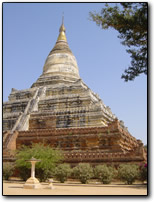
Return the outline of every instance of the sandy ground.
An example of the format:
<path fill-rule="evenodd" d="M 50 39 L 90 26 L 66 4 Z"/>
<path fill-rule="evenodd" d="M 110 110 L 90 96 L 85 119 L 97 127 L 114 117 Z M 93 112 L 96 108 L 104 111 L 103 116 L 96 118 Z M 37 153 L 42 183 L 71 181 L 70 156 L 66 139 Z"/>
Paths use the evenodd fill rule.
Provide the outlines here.
<path fill-rule="evenodd" d="M 59 183 L 53 183 L 54 189 L 47 189 L 48 185 L 47 183 L 41 183 L 41 188 L 39 189 L 24 189 L 23 186 L 24 182 L 9 182 L 9 181 L 3 183 L 3 195 L 52 195 L 58 195 L 56 196 L 63 195 L 147 195 L 147 189 L 146 185 L 141 185 L 137 184 L 133 185 L 111 184 L 110 185 L 96 184 L 88 184 L 70 183 L 68 182 L 63 184 Z"/>

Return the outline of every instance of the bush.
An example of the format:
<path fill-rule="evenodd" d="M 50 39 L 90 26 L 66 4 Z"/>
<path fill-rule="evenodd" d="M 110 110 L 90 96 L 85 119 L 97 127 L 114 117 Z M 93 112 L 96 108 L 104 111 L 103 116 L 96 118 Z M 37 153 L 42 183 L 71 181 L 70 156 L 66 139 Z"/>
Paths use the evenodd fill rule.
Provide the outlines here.
<path fill-rule="evenodd" d="M 91 166 L 89 165 L 91 164 L 85 163 L 79 163 L 78 166 L 74 167 L 73 169 L 73 173 L 74 177 L 80 180 L 81 182 L 81 183 L 85 184 L 89 182 L 87 181 L 93 177 L 93 170 Z"/>
<path fill-rule="evenodd" d="M 36 177 L 37 177 L 41 180 L 39 181 L 44 181 L 48 179 L 52 174 L 56 166 L 56 163 L 60 162 L 62 160 L 62 156 L 60 151 L 56 150 L 53 150 L 48 144 L 47 146 L 41 143 L 37 143 L 39 144 L 32 144 L 32 146 L 30 147 L 26 146 L 22 146 L 22 148 L 16 152 L 16 167 L 18 168 L 20 177 L 24 180 L 28 180 L 27 179 L 30 175 L 31 164 L 32 163 L 25 161 L 30 159 L 33 157 L 42 161 L 37 163 L 36 164 Z"/>
<path fill-rule="evenodd" d="M 36 168 L 36 178 L 39 178 L 40 182 L 44 182 L 53 176 L 54 170 L 54 168 L 49 169 L 51 168 L 46 168 L 40 167 L 42 168 Z"/>
<path fill-rule="evenodd" d="M 25 166 L 19 166 L 21 167 L 16 166 L 19 176 L 23 181 L 26 181 L 31 175 L 31 170 L 29 166 L 29 168 Z"/>
<path fill-rule="evenodd" d="M 99 179 L 102 183 L 103 181 L 103 184 L 107 184 L 111 183 L 111 182 L 113 178 L 115 173 L 114 169 L 110 166 L 110 167 L 106 165 L 99 165 L 95 167 L 94 172 L 95 178 Z"/>
<path fill-rule="evenodd" d="M 127 184 L 131 184 L 138 178 L 139 174 L 139 167 L 137 165 L 133 164 L 122 164 L 124 165 L 120 165 L 118 169 L 118 176 L 120 180 L 125 182 Z"/>
<path fill-rule="evenodd" d="M 62 183 L 64 183 L 70 175 L 71 173 L 71 169 L 69 164 L 61 164 L 57 166 L 55 170 L 54 175 L 56 178 L 58 180 Z"/>
<path fill-rule="evenodd" d="M 7 163 L 3 163 L 3 177 L 6 181 L 7 180 L 13 175 L 14 168 L 14 165 L 12 163 L 6 162 Z"/>
<path fill-rule="evenodd" d="M 147 164 L 142 164 L 141 166 L 140 164 L 139 173 L 139 180 L 143 181 L 141 182 L 147 181 Z"/>

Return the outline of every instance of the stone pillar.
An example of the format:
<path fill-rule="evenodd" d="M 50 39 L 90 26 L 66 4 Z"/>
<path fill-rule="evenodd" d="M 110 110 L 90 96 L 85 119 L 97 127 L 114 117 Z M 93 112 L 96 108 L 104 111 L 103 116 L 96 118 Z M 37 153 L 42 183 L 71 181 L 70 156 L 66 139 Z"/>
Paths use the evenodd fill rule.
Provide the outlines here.
<path fill-rule="evenodd" d="M 34 178 L 35 178 L 35 163 L 37 162 L 31 162 L 32 167 L 31 168 L 31 177 Z"/>
<path fill-rule="evenodd" d="M 41 186 L 39 181 L 36 177 L 35 179 L 35 166 L 36 162 L 38 162 L 41 160 L 38 160 L 32 157 L 33 158 L 27 161 L 30 162 L 31 162 L 31 176 L 26 182 L 23 186 L 23 188 L 28 189 L 34 189 L 41 188 Z"/>

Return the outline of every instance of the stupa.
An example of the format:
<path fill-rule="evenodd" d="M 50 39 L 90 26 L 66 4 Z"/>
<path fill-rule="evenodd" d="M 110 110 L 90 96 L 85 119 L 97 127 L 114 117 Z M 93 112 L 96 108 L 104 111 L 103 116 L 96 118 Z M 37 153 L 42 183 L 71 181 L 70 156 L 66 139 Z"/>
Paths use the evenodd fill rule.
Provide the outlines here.
<path fill-rule="evenodd" d="M 51 145 L 51 147 L 61 149 L 65 157 L 64 161 L 73 165 L 74 165 L 80 162 L 87 162 L 95 165 L 102 163 L 111 163 L 118 164 L 122 162 L 141 162 L 146 161 L 146 154 L 141 140 L 138 140 L 130 134 L 122 121 L 119 121 L 117 117 L 112 113 L 110 108 L 104 104 L 97 94 L 94 93 L 83 81 L 80 77 L 76 59 L 68 45 L 65 32 L 64 22 L 63 21 L 59 31 L 58 38 L 54 47 L 49 54 L 44 65 L 42 75 L 32 85 L 29 89 L 21 90 L 13 89 L 9 96 L 9 100 L 3 104 L 3 161 L 13 161 L 14 157 L 12 156 L 11 151 L 21 147 L 21 145 L 31 145 L 33 141 L 34 143 L 41 142 Z"/>

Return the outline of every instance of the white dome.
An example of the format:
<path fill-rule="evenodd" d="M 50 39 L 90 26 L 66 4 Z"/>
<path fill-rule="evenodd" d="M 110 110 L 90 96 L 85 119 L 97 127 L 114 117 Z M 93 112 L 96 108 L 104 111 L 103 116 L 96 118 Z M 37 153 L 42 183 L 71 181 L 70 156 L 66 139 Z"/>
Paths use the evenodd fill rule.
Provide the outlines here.
<path fill-rule="evenodd" d="M 62 24 L 59 31 L 60 32 L 56 43 L 54 47 L 49 54 L 45 62 L 43 69 L 43 75 L 45 75 L 47 74 L 51 76 L 60 76 L 68 77 L 74 79 L 80 79 L 79 72 L 76 60 L 69 47 L 67 41 L 65 33 L 65 29 L 64 24 Z"/>
<path fill-rule="evenodd" d="M 43 69 L 43 75 L 48 74 L 52 75 L 50 76 L 62 75 L 72 77 L 79 79 L 79 72 L 76 60 L 73 54 L 67 51 L 58 50 L 52 49 L 55 51 L 51 51 L 46 60 Z M 62 46 L 63 46 L 63 44 L 59 44 Z M 63 43 L 65 42 L 60 42 Z M 60 43 L 59 41 L 58 43 Z"/>

